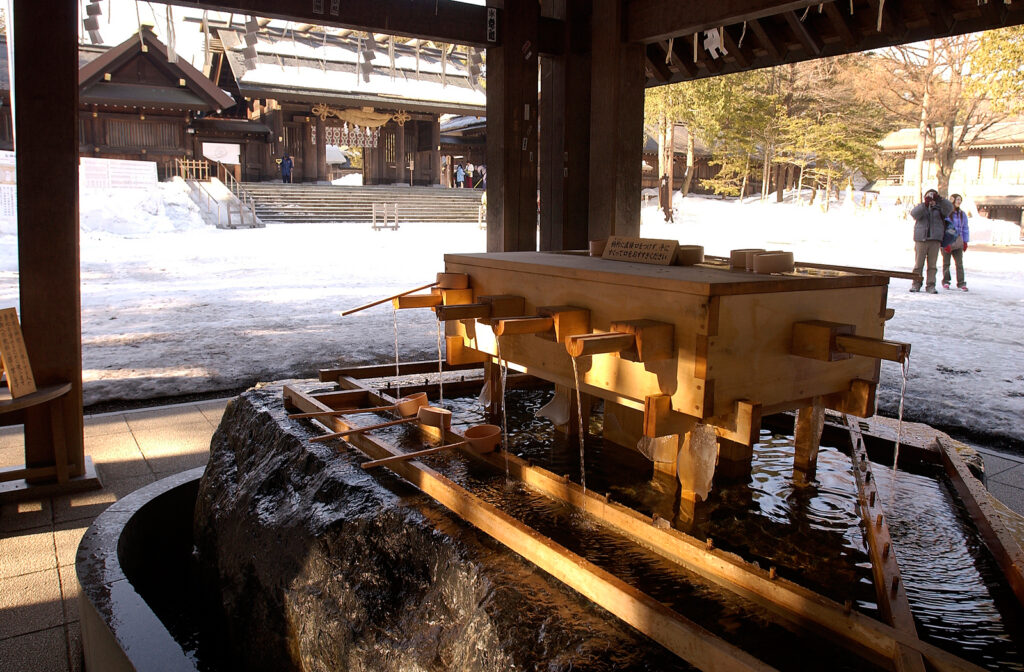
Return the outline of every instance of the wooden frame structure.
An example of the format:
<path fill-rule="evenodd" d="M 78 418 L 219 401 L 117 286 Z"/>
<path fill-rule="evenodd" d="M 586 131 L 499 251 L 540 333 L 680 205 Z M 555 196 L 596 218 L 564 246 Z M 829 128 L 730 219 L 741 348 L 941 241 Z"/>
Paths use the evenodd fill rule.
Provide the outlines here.
<path fill-rule="evenodd" d="M 482 454 L 463 449 L 465 455 L 513 477 L 538 492 L 587 512 L 602 526 L 649 549 L 668 560 L 767 610 L 773 617 L 788 627 L 818 635 L 884 668 L 898 670 L 932 669 L 942 671 L 976 671 L 980 668 L 937 647 L 920 641 L 914 631 L 881 623 L 776 575 L 774 568 L 764 569 L 673 528 L 657 518 L 643 515 L 515 455 L 498 452 Z M 391 469 L 450 510 L 701 669 L 765 669 L 763 664 L 744 654 L 737 657 L 735 648 L 660 606 L 650 605 L 647 598 L 569 551 L 535 533 L 418 461 L 396 462 Z M 309 394 L 292 385 L 284 388 L 284 405 L 289 411 L 312 412 L 393 404 L 395 398 L 374 392 L 359 381 L 395 373 L 392 365 L 320 371 L 320 380 L 338 383 L 338 391 Z M 402 451 L 362 433 L 347 440 L 372 460 L 401 455 Z M 445 443 L 456 441 L 459 435 L 429 427 L 420 427 L 427 438 Z M 330 433 L 353 428 L 343 417 L 317 418 Z M 403 363 L 401 375 L 435 371 L 436 362 Z M 636 615 L 651 614 L 665 620 L 665 628 Z M 429 385 L 402 389 L 405 393 L 431 389 Z M 479 385 L 479 378 L 462 386 Z"/>

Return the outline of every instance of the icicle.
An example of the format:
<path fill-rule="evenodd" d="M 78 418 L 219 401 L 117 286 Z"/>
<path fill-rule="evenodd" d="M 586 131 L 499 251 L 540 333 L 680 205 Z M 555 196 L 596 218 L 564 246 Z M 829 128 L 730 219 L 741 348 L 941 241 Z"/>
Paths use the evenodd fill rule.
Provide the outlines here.
<path fill-rule="evenodd" d="M 879 0 L 879 7 L 878 11 L 877 24 L 876 28 L 877 32 L 882 32 L 883 11 L 884 9 L 885 0 Z"/>
<path fill-rule="evenodd" d="M 667 51 L 665 61 L 666 64 L 671 64 L 673 59 L 674 39 L 675 38 L 671 37 L 669 39 Z"/>
<path fill-rule="evenodd" d="M 737 48 L 741 48 L 747 31 L 747 22 L 744 20 L 742 28 L 741 35 L 737 44 Z M 853 1 L 851 0 L 851 5 Z"/>

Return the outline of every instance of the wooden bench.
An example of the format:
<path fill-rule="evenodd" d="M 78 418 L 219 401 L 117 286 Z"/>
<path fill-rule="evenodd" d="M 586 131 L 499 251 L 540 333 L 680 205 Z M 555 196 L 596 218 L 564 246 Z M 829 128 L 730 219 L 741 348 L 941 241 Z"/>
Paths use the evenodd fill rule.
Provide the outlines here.
<path fill-rule="evenodd" d="M 72 476 L 75 464 L 68 454 L 68 443 L 64 423 L 62 399 L 72 391 L 71 382 L 62 382 L 37 388 L 15 308 L 0 309 L 0 365 L 6 377 L 8 393 L 0 393 L 0 426 L 24 425 L 26 412 L 36 408 L 49 415 L 52 449 L 47 457 L 52 464 L 40 466 L 28 466 L 27 451 L 25 465 L 0 468 L 0 499 L 18 498 L 29 493 L 45 495 L 68 491 L 102 487 L 89 461 L 85 458 L 85 475 Z"/>

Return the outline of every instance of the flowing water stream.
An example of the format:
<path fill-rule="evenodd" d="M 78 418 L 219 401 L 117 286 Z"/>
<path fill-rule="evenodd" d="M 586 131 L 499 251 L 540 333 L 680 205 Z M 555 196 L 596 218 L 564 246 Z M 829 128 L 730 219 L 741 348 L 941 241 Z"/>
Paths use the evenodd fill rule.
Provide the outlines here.
<path fill-rule="evenodd" d="M 579 439 L 580 463 L 580 481 L 584 496 L 586 495 L 585 446 L 586 431 L 584 425 L 584 413 L 581 401 L 581 394 L 580 389 L 581 383 L 578 368 L 578 357 L 572 357 L 574 380 L 574 387 L 576 395 Z"/>

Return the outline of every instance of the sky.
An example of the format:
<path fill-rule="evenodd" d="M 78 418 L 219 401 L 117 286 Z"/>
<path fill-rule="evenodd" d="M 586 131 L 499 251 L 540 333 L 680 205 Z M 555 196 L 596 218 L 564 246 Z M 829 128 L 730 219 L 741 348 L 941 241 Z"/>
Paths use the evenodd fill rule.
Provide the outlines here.
<path fill-rule="evenodd" d="M 395 319 L 403 361 L 437 358 L 437 324 L 430 310 L 393 312 L 387 304 L 341 319 L 340 311 L 431 281 L 442 268 L 444 252 L 485 252 L 486 232 L 473 224 L 406 224 L 397 231 L 372 231 L 368 222 L 356 224 L 274 224 L 255 230 L 219 230 L 205 225 L 181 186 L 166 182 L 149 190 L 83 191 L 81 198 L 81 249 L 84 393 L 86 405 L 117 399 L 145 399 L 244 387 L 260 381 L 313 376 L 319 368 L 395 361 Z M 973 218 L 970 249 L 965 255 L 969 292 L 909 293 L 909 280 L 891 280 L 888 303 L 896 314 L 886 325 L 886 338 L 912 343 L 905 404 L 906 418 L 992 437 L 1024 454 L 1024 250 L 1019 240 L 1009 247 L 985 247 L 982 242 L 994 236 L 1015 240 L 1018 226 Z M 723 255 L 740 246 L 791 250 L 798 260 L 908 271 L 913 261 L 911 225 L 900 205 L 868 210 L 839 205 L 826 214 L 815 205 L 722 201 L 711 197 L 676 198 L 676 223 L 664 224 L 652 198 L 642 212 L 641 235 L 703 245 L 707 254 Z M 0 230 L 0 308 L 18 304 L 17 242 L 10 227 Z M 878 398 L 883 415 L 896 415 L 902 378 L 899 365 L 883 361 Z"/>

